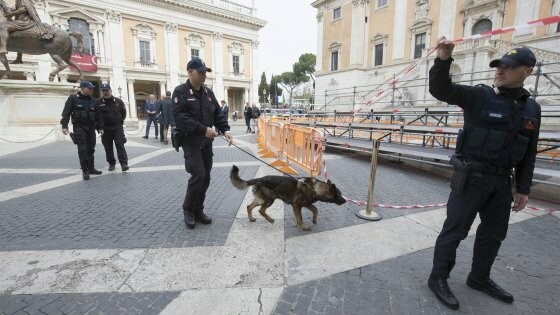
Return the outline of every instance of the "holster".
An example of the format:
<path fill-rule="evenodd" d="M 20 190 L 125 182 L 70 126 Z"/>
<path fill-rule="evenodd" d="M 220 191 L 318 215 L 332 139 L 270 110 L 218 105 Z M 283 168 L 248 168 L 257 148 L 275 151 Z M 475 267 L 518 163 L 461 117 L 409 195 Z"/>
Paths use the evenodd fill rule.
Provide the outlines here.
<path fill-rule="evenodd" d="M 462 159 L 458 155 L 453 155 L 450 160 L 450 164 L 452 164 L 454 169 L 453 176 L 452 174 L 450 185 L 452 191 L 459 194 L 463 192 L 466 183 L 467 183 L 471 170 L 469 164 Z"/>
<path fill-rule="evenodd" d="M 73 143 L 77 145 L 77 143 L 75 135 L 73 132 L 70 132 L 69 135 Z"/>
<path fill-rule="evenodd" d="M 184 135 L 180 132 L 177 131 L 176 128 L 172 128 L 171 131 L 171 138 L 172 144 L 176 151 L 179 152 L 179 149 L 182 145 L 184 139 Z"/>

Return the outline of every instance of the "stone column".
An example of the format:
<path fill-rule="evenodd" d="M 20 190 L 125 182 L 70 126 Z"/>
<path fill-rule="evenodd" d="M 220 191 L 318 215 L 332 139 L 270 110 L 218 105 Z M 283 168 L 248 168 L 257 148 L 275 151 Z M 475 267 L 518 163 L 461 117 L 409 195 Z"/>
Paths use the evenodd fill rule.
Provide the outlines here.
<path fill-rule="evenodd" d="M 316 68 L 315 66 L 316 71 L 321 72 L 323 71 L 322 63 L 323 55 L 323 21 L 322 16 L 323 18 L 323 14 L 322 12 L 317 15 L 317 47 L 316 52 L 317 50 L 316 61 Z"/>
<path fill-rule="evenodd" d="M 105 24 L 105 33 L 107 36 L 107 45 L 106 49 L 111 52 L 107 57 L 106 63 L 112 73 L 112 77 L 111 84 L 113 88 L 120 86 L 126 86 L 127 82 L 125 79 L 124 69 L 125 63 L 123 42 L 124 44 L 121 16 L 120 12 L 110 10 L 106 10 L 105 13 L 108 23 Z M 134 98 L 134 93 L 133 88 L 130 82 L 128 82 L 129 91 L 128 98 L 122 100 L 129 103 L 130 113 L 130 117 L 136 119 L 136 108 Z"/>
<path fill-rule="evenodd" d="M 351 39 L 350 50 L 350 66 L 362 67 L 364 58 L 364 36 L 366 27 L 365 18 L 366 14 L 365 7 L 365 0 L 353 0 L 352 13 Z"/>
<path fill-rule="evenodd" d="M 251 44 L 252 49 L 251 50 L 251 77 L 252 79 L 249 98 L 251 103 L 258 103 L 259 100 L 258 95 L 258 85 L 260 80 L 260 76 L 258 72 L 258 51 L 259 41 L 252 41 Z"/>
<path fill-rule="evenodd" d="M 167 83 L 170 90 L 172 91 L 176 86 L 180 84 L 179 79 L 180 65 L 179 44 L 178 31 L 177 33 L 178 24 L 169 22 L 165 24 L 166 31 L 164 35 L 165 42 L 166 56 Z"/>
<path fill-rule="evenodd" d="M 224 76 L 223 53 L 223 45 L 222 43 L 223 33 L 219 32 L 215 32 L 212 34 L 213 40 L 213 65 L 212 69 L 214 73 L 215 79 L 215 85 L 213 90 L 216 91 L 216 98 L 219 100 L 226 99 L 227 95 L 223 95 L 224 88 L 224 84 L 223 80 Z"/>
<path fill-rule="evenodd" d="M 134 89 L 134 84 L 133 86 L 134 81 L 133 79 L 129 79 L 127 80 L 128 92 L 128 99 L 129 107 L 128 111 L 129 113 L 129 117 L 132 119 L 137 120 L 137 109 L 136 105 Z"/>
<path fill-rule="evenodd" d="M 161 81 L 159 82 L 160 88 L 160 93 L 162 99 L 166 94 L 166 81 Z"/>

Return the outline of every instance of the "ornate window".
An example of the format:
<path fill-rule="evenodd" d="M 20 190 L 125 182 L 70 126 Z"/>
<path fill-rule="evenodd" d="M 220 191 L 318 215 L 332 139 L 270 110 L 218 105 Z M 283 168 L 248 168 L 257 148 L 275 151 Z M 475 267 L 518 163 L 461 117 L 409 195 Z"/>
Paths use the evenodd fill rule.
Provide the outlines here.
<path fill-rule="evenodd" d="M 388 0 L 377 0 L 376 2 L 377 8 L 380 8 L 388 5 Z"/>
<path fill-rule="evenodd" d="M 422 54 L 422 50 L 426 47 L 426 33 L 421 33 L 416 35 L 415 36 L 414 55 L 414 59 L 421 58 Z"/>
<path fill-rule="evenodd" d="M 234 42 L 228 46 L 230 57 L 231 65 L 230 63 L 231 75 L 236 76 L 238 76 L 243 75 L 244 69 L 243 61 L 244 53 L 244 49 L 242 44 L 238 42 Z"/>
<path fill-rule="evenodd" d="M 136 66 L 143 67 L 153 68 L 156 66 L 155 55 L 156 57 L 155 44 L 156 33 L 153 28 L 146 24 L 139 24 L 134 27 L 132 27 L 132 31 L 134 39 L 135 45 L 135 62 Z"/>
<path fill-rule="evenodd" d="M 336 42 L 332 43 L 329 47 L 330 55 L 330 71 L 335 71 L 339 70 L 339 64 L 340 56 L 341 44 Z"/>
<path fill-rule="evenodd" d="M 205 41 L 201 35 L 196 33 L 192 33 L 186 37 L 185 38 L 185 42 L 187 46 L 187 52 L 189 55 L 187 56 L 187 60 L 189 60 L 195 58 L 199 58 L 204 60 L 205 55 L 204 54 Z"/>
<path fill-rule="evenodd" d="M 481 19 L 474 24 L 472 28 L 472 35 L 479 34 L 492 30 L 492 24 L 491 20 L 487 19 Z"/>
<path fill-rule="evenodd" d="M 76 18 L 70 18 L 68 21 L 68 26 L 70 33 L 75 31 L 80 32 L 83 36 L 83 44 L 84 54 L 95 55 L 95 45 L 94 38 L 90 31 L 89 24 L 84 20 Z M 73 52 L 77 52 L 77 45 L 75 37 L 71 37 L 73 45 Z"/>
<path fill-rule="evenodd" d="M 377 44 L 374 49 L 375 51 L 375 53 L 374 66 L 378 66 L 383 64 L 383 58 L 384 44 Z"/>
<path fill-rule="evenodd" d="M 336 7 L 338 8 L 333 9 L 333 20 L 336 20 L 341 18 L 341 7 Z"/>

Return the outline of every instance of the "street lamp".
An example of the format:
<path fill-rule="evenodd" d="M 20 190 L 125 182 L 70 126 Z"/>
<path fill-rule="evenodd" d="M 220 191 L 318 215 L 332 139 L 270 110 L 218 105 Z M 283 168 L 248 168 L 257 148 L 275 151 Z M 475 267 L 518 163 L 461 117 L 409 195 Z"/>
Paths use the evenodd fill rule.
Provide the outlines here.
<path fill-rule="evenodd" d="M 122 89 L 120 85 L 118 88 L 119 98 L 122 98 L 121 93 Z"/>

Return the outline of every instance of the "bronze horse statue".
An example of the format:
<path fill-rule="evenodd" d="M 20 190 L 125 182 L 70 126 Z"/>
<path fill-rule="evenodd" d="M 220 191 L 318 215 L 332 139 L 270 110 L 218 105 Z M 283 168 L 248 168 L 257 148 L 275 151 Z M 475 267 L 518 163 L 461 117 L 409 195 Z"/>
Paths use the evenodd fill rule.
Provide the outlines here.
<path fill-rule="evenodd" d="M 53 28 L 54 34 L 54 38 L 50 39 L 42 39 L 39 31 L 36 26 L 26 30 L 19 30 L 10 33 L 7 47 L 9 51 L 32 55 L 39 55 L 48 53 L 57 64 L 57 68 L 49 74 L 49 81 L 53 81 L 55 76 L 69 65 L 73 66 L 79 71 L 80 81 L 83 77 L 81 69 L 75 62 L 71 60 L 73 46 L 70 36 L 75 37 L 77 41 L 77 47 L 80 52 L 83 50 L 83 38 L 81 33 L 77 32 L 68 32 L 59 28 L 44 24 L 45 27 Z M 0 61 L 4 66 L 7 72 L 3 74 L 9 76 L 11 72 L 6 54 L 0 52 Z M 3 10 L 0 10 L 0 23 L 7 21 L 5 16 Z"/>

